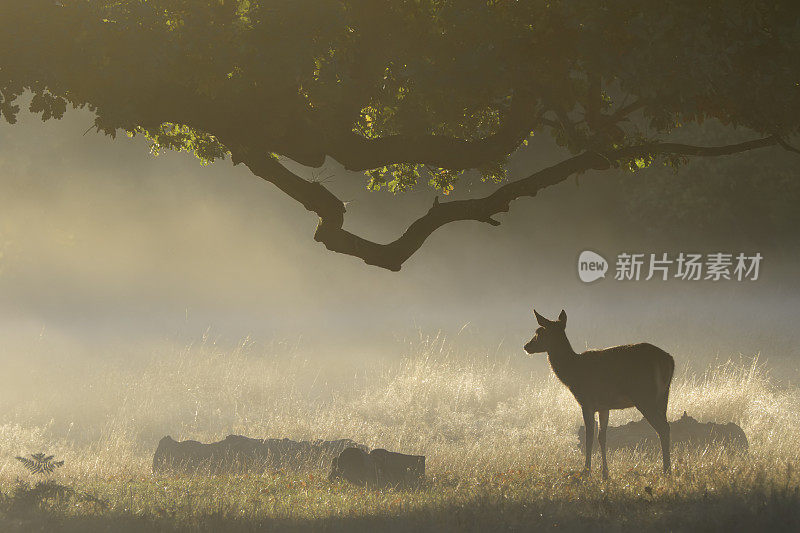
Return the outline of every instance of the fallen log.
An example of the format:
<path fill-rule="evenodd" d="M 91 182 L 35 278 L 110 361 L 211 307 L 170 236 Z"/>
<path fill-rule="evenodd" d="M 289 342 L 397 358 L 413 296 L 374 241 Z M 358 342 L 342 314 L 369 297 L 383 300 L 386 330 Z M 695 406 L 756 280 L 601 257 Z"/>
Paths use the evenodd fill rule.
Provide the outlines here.
<path fill-rule="evenodd" d="M 412 488 L 419 485 L 425 478 L 425 456 L 408 455 L 388 451 L 384 449 L 375 449 L 368 453 L 362 449 L 356 448 L 347 448 L 331 462 L 330 482 L 340 478 L 358 485 L 370 487 L 379 487 Z"/>
<path fill-rule="evenodd" d="M 153 473 L 169 471 L 185 473 L 260 472 L 269 469 L 278 470 L 282 469 L 291 470 L 313 467 L 323 467 L 348 447 L 367 451 L 368 447 L 347 439 L 328 441 L 296 441 L 288 439 L 255 439 L 237 435 L 229 435 L 225 440 L 208 444 L 190 440 L 177 442 L 168 435 L 161 439 L 153 457 Z"/>
<path fill-rule="evenodd" d="M 733 423 L 721 424 L 711 422 L 701 423 L 684 412 L 680 419 L 670 422 L 670 438 L 672 445 L 683 444 L 691 448 L 703 448 L 709 445 L 720 445 L 732 451 L 746 451 L 748 447 L 748 441 L 744 432 L 739 426 Z M 607 451 L 625 449 L 660 450 L 660 442 L 655 431 L 646 420 L 642 420 L 619 426 L 609 426 L 607 432 Z M 585 427 L 581 426 L 578 431 L 578 446 L 581 450 L 585 450 Z M 594 451 L 600 450 L 595 433 Z"/>

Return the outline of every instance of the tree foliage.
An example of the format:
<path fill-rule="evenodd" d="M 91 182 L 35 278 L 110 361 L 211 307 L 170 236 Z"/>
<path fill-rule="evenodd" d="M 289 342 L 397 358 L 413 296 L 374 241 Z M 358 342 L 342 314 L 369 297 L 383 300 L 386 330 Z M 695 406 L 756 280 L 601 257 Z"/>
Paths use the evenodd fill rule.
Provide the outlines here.
<path fill-rule="evenodd" d="M 353 0 L 0 0 L 0 114 L 13 124 L 19 111 L 17 100 L 27 90 L 33 94 L 29 110 L 46 119 L 62 117 L 68 107 L 87 108 L 95 114 L 95 128 L 106 134 L 145 135 L 154 149 L 189 150 L 206 163 L 230 156 L 320 216 L 316 237 L 331 250 L 358 256 L 368 263 L 395 270 L 440 226 L 460 219 L 500 224 L 492 216 L 508 210 L 510 202 L 589 169 L 642 168 L 657 160 L 677 165 L 686 157 L 723 155 L 778 144 L 790 150 L 800 124 L 800 7 L 796 1 L 728 0 L 680 1 Z M 485 180 L 500 183 L 495 193 L 483 199 L 438 202 L 395 241 L 384 245 L 367 241 L 342 229 L 345 205 L 321 184 L 307 181 L 281 166 L 276 154 L 316 168 L 329 156 L 351 170 L 364 171 L 370 188 L 405 192 L 422 182 L 447 195 L 465 170 L 477 169 Z M 521 180 L 506 184 L 504 165 L 507 157 L 542 131 L 550 134 L 573 156 Z M 665 136 L 678 125 L 711 119 L 752 131 L 752 140 L 719 148 L 665 142 Z"/>

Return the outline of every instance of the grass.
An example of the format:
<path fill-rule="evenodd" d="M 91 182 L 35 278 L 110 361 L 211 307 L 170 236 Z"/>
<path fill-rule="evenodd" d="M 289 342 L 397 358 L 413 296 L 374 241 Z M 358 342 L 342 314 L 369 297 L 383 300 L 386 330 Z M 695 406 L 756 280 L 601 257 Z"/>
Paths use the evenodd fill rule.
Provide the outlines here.
<path fill-rule="evenodd" d="M 0 421 L 0 530 L 148 531 L 353 530 L 465 531 L 549 529 L 566 530 L 800 530 L 800 428 L 795 420 L 800 409 L 800 390 L 776 384 L 758 361 L 717 364 L 698 374 L 680 369 L 674 383 L 669 415 L 672 420 L 686 410 L 698 420 L 734 421 L 742 426 L 750 441 L 750 454 L 733 456 L 720 449 L 673 449 L 674 474 L 662 477 L 658 458 L 650 454 L 619 451 L 610 456 L 611 480 L 581 478 L 582 457 L 576 447 L 580 412 L 567 390 L 550 375 L 538 374 L 527 359 L 460 353 L 442 338 L 423 339 L 401 363 L 323 366 L 292 351 L 260 349 L 246 342 L 233 350 L 224 350 L 209 342 L 179 350 L 164 350 L 142 365 L 121 361 L 67 371 L 54 365 L 35 365 L 35 381 L 18 372 L 0 382 L 3 411 Z M 158 439 L 168 433 L 177 439 L 218 440 L 231 433 L 300 439 L 347 437 L 370 446 L 427 455 L 428 481 L 416 491 L 368 490 L 326 481 L 326 465 L 308 464 L 301 471 L 232 476 L 152 476 L 149 465 Z M 44 481 L 26 473 L 14 456 L 44 450 L 66 463 Z M 613 413 L 611 423 L 620 424 L 639 416 L 634 410 Z"/>

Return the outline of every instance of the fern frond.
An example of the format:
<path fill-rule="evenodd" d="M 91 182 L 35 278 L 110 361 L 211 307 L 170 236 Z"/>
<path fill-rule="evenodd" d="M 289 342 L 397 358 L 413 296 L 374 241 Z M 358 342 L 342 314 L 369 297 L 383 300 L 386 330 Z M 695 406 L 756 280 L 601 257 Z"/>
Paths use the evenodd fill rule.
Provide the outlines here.
<path fill-rule="evenodd" d="M 37 474 L 52 473 L 57 468 L 63 466 L 64 461 L 53 461 L 54 457 L 53 455 L 48 456 L 43 453 L 31 454 L 30 459 L 18 456 L 15 458 L 22 463 L 24 467 L 32 473 Z"/>

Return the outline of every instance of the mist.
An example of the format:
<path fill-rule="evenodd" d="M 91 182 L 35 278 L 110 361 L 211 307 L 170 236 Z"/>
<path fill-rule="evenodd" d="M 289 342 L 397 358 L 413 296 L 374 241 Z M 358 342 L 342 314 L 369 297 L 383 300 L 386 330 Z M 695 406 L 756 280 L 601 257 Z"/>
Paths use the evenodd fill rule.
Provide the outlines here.
<path fill-rule="evenodd" d="M 497 229 L 481 223 L 455 223 L 441 229 L 395 274 L 328 251 L 313 240 L 316 217 L 244 168 L 224 161 L 206 167 L 185 153 L 150 154 L 143 138 L 113 140 L 86 130 L 91 114 L 72 110 L 63 120 L 44 123 L 25 113 L 17 126 L 0 125 L 0 189 L 4 201 L 0 217 L 0 330 L 4 340 L 0 349 L 5 363 L 26 358 L 24 345 L 61 360 L 144 357 L 156 345 L 196 342 L 205 336 L 231 346 L 246 338 L 265 344 L 286 343 L 302 348 L 313 358 L 339 362 L 390 359 L 403 355 L 409 338 L 440 332 L 470 349 L 524 358 L 521 347 L 533 331 L 532 308 L 553 317 L 563 308 L 569 313 L 569 336 L 576 350 L 644 340 L 665 347 L 681 364 L 702 366 L 713 359 L 754 355 L 781 369 L 781 378 L 793 380 L 798 368 L 796 250 L 749 244 L 722 252 L 760 251 L 765 257 L 757 282 L 615 281 L 611 270 L 606 280 L 584 285 L 576 274 L 576 258 L 583 249 L 600 250 L 611 262 L 618 252 L 694 251 L 698 237 L 664 230 L 656 239 L 633 225 L 610 196 L 615 175 L 588 174 L 542 191 L 535 199 L 517 201 Z M 429 208 L 435 195 L 424 187 L 407 195 L 366 191 L 364 175 L 346 172 L 330 158 L 322 168 L 312 169 L 284 162 L 307 178 L 320 179 L 348 204 L 346 227 L 368 238 L 389 241 Z M 515 179 L 564 157 L 556 147 L 543 143 L 515 155 L 509 166 L 509 179 Z M 455 198 L 484 194 L 492 188 L 472 177 Z M 531 364 L 546 370 L 543 357 Z"/>

